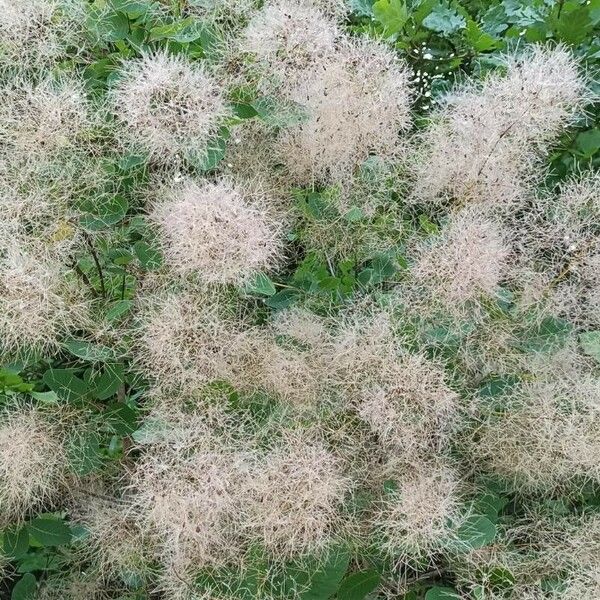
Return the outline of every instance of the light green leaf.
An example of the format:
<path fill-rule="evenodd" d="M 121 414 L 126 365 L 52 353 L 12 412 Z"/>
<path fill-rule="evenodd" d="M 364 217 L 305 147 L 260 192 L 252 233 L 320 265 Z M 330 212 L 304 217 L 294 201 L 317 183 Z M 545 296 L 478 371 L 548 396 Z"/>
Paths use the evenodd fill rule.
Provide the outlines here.
<path fill-rule="evenodd" d="M 465 18 L 455 10 L 440 4 L 433 9 L 422 22 L 423 26 L 435 32 L 448 36 L 456 32 L 465 27 L 466 23 Z"/>
<path fill-rule="evenodd" d="M 36 392 L 33 391 L 29 393 L 33 398 L 45 404 L 56 404 L 60 402 L 60 399 L 57 394 L 53 391 L 43 392 Z"/>
<path fill-rule="evenodd" d="M 453 588 L 446 587 L 435 586 L 428 590 L 425 596 L 425 600 L 460 600 L 461 596 Z"/>
<path fill-rule="evenodd" d="M 592 357 L 597 361 L 600 362 L 600 330 L 596 331 L 592 331 L 583 333 L 579 335 L 579 341 L 582 347 L 584 353 Z"/>
<path fill-rule="evenodd" d="M 63 346 L 75 356 L 89 362 L 103 362 L 114 359 L 114 352 L 108 347 L 81 340 L 72 339 L 64 342 Z"/>
<path fill-rule="evenodd" d="M 466 551 L 476 549 L 484 546 L 492 542 L 496 535 L 496 526 L 487 517 L 483 516 L 473 515 L 465 520 L 457 530 L 457 537 L 459 541 L 460 549 Z"/>
<path fill-rule="evenodd" d="M 265 273 L 257 273 L 248 283 L 245 288 L 246 293 L 251 294 L 257 294 L 271 297 L 276 294 L 276 289 L 270 278 Z"/>
<path fill-rule="evenodd" d="M 401 31 L 408 19 L 408 11 L 405 3 L 401 0 L 377 0 L 373 5 L 372 9 L 374 18 L 383 25 L 384 29 L 385 35 L 389 37 Z"/>

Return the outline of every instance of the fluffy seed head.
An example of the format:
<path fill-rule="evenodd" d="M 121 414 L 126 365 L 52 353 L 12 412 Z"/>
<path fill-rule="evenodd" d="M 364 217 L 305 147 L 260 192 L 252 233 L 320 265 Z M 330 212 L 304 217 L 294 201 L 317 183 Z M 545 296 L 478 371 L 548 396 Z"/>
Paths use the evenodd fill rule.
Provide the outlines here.
<path fill-rule="evenodd" d="M 259 63 L 268 70 L 269 75 L 274 75 L 277 83 L 281 83 L 289 76 L 297 76 L 298 72 L 309 68 L 316 62 L 334 51 L 336 38 L 338 34 L 336 24 L 312 4 L 305 0 L 277 0 L 268 3 L 252 18 L 244 32 L 240 46 L 242 51 L 254 54 Z"/>
<path fill-rule="evenodd" d="M 162 239 L 164 253 L 173 270 L 183 275 L 196 274 L 203 282 L 223 284 L 231 283 L 240 285 L 258 271 L 268 270 L 273 266 L 281 251 L 279 227 L 269 213 L 262 195 L 253 196 L 243 190 L 241 186 L 224 181 L 199 183 L 189 180 L 179 187 L 168 192 L 166 201 L 156 205 L 151 218 L 158 224 Z"/>
<path fill-rule="evenodd" d="M 517 489 L 534 490 L 567 489 L 585 480 L 600 481 L 599 459 L 600 449 L 600 384 L 596 378 L 585 373 L 563 374 L 560 380 L 544 379 L 523 384 L 513 395 L 504 413 L 490 415 L 478 432 L 475 452 L 483 461 L 487 468 L 512 482 Z"/>
<path fill-rule="evenodd" d="M 79 0 L 0 0 L 0 48 L 4 54 L 0 62 L 8 61 L 9 64 L 21 64 L 45 65 L 60 56 L 76 39 L 81 30 L 85 4 Z"/>
<path fill-rule="evenodd" d="M 389 159 L 396 155 L 399 141 L 398 133 L 409 125 L 409 94 L 407 70 L 388 47 L 381 43 L 366 39 L 346 40 L 337 52 L 327 56 L 310 70 L 301 74 L 296 82 L 292 77 L 283 87 L 283 92 L 288 100 L 303 107 L 306 116 L 300 124 L 283 129 L 277 148 L 282 160 L 293 177 L 303 185 L 316 181 L 325 183 L 342 181 L 373 153 Z"/>
<path fill-rule="evenodd" d="M 153 54 L 147 54 L 138 59 L 125 61 L 122 66 L 120 79 L 111 93 L 113 110 L 117 118 L 123 126 L 123 134 L 129 146 L 149 154 L 157 161 L 167 162 L 181 155 L 194 154 L 201 156 L 206 152 L 209 141 L 216 133 L 220 122 L 228 113 L 218 85 L 212 75 L 200 64 L 191 62 L 181 55 L 170 55 L 164 52 L 157 52 Z"/>
<path fill-rule="evenodd" d="M 62 433 L 58 425 L 52 422 L 38 409 L 22 406 L 18 406 L 11 408 L 5 408 L 0 415 L 0 524 L 4 525 L 25 518 L 29 511 L 56 498 L 65 483 L 68 464 L 67 452 Z"/>
<path fill-rule="evenodd" d="M 141 334 L 137 358 L 140 370 L 166 388 L 179 388 L 190 391 L 201 387 L 215 379 L 227 379 L 230 372 L 226 349 L 232 346 L 239 330 L 234 327 L 224 308 L 218 304 L 218 300 L 205 294 L 179 293 L 171 292 L 153 295 L 147 299 L 140 313 Z"/>
<path fill-rule="evenodd" d="M 338 460 L 319 439 L 311 439 L 307 432 L 292 432 L 285 435 L 282 442 L 266 455 L 251 483 L 253 499 L 247 525 L 251 533 L 275 558 L 282 559 L 296 557 L 307 554 L 314 555 L 325 549 L 334 536 L 340 522 L 340 510 L 344 497 L 350 488 L 350 482 L 344 475 Z"/>
<path fill-rule="evenodd" d="M 78 503 L 70 513 L 74 521 L 84 526 L 88 533 L 82 549 L 83 558 L 91 558 L 101 574 L 109 579 L 113 576 L 126 575 L 138 572 L 143 567 L 146 550 L 144 544 L 144 535 L 129 512 L 128 504 L 117 499 L 112 500 L 108 495 L 104 497 L 86 497 L 84 502 Z"/>
<path fill-rule="evenodd" d="M 428 290 L 429 299 L 451 308 L 457 308 L 471 301 L 475 301 L 482 296 L 493 297 L 506 270 L 510 252 L 507 237 L 498 224 L 475 209 L 466 208 L 451 216 L 447 225 L 443 228 L 440 236 L 428 240 L 417 249 L 415 263 L 411 271 L 419 286 Z"/>
<path fill-rule="evenodd" d="M 408 476 L 399 483 L 398 489 L 388 494 L 373 517 L 373 526 L 384 539 L 383 547 L 391 555 L 402 562 L 410 558 L 422 558 L 430 555 L 449 541 L 452 532 L 451 523 L 459 519 L 460 503 L 456 474 L 449 468 L 424 464 L 419 466 L 419 471 Z"/>
<path fill-rule="evenodd" d="M 26 244 L 21 240 L 13 240 L 13 245 L 0 250 L 0 347 L 5 352 L 27 354 L 31 352 L 55 350 L 61 337 L 67 334 L 70 329 L 87 321 L 87 304 L 71 277 L 70 272 L 41 245 Z"/>
<path fill-rule="evenodd" d="M 488 77 L 482 86 L 470 82 L 449 96 L 420 142 L 415 171 L 415 196 L 417 200 L 436 202 L 453 198 L 459 202 L 483 202 L 502 209 L 522 200 L 525 187 L 536 177 L 535 168 L 548 145 L 575 116 L 586 100 L 585 83 L 578 70 L 578 65 L 569 51 L 561 46 L 554 48 L 537 46 L 519 57 L 506 57 L 507 75 L 503 76 L 494 74 Z"/>
<path fill-rule="evenodd" d="M 133 515 L 143 529 L 156 537 L 159 557 L 163 564 L 180 572 L 187 571 L 190 564 L 199 568 L 221 565 L 235 559 L 240 549 L 237 534 L 244 501 L 248 462 L 247 456 L 236 448 L 227 434 L 221 434 L 219 430 L 227 426 L 227 418 L 219 411 L 202 414 L 198 411 L 190 414 L 168 408 L 165 415 L 157 414 L 163 430 L 161 437 L 142 447 L 143 453 L 131 478 Z"/>
<path fill-rule="evenodd" d="M 335 384 L 352 403 L 359 415 L 378 436 L 381 444 L 401 461 L 418 464 L 433 451 L 440 450 L 453 426 L 457 412 L 457 395 L 449 388 L 442 368 L 421 355 L 408 353 L 395 336 L 389 317 L 385 312 L 368 316 L 356 314 L 340 327 L 332 352 L 332 364 L 335 371 Z"/>
<path fill-rule="evenodd" d="M 48 76 L 37 83 L 32 82 L 25 76 L 12 80 L 11 86 L 4 90 L 2 106 L 0 106 L 0 142 L 4 147 L 4 155 L 11 162 L 42 161 L 46 163 L 56 159 L 56 153 L 71 150 L 75 147 L 82 133 L 91 124 L 83 82 L 73 77 L 64 77 L 57 79 Z"/>

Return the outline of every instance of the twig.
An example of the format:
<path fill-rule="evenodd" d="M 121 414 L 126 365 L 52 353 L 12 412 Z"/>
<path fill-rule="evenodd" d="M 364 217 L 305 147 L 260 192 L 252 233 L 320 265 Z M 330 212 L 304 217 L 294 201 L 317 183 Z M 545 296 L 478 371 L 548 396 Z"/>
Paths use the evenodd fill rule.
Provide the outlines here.
<path fill-rule="evenodd" d="M 106 290 L 104 277 L 103 273 L 98 256 L 93 245 L 90 237 L 88 233 L 84 231 L 84 237 L 92 255 L 94 261 L 100 278 L 101 294 L 103 298 L 106 298 Z"/>

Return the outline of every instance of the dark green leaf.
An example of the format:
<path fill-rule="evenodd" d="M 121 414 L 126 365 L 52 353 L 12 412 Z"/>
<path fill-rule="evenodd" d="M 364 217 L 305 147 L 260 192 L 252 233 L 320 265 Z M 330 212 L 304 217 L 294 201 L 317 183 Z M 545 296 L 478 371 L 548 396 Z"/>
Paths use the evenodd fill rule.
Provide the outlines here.
<path fill-rule="evenodd" d="M 111 365 L 107 365 L 106 367 L 99 377 L 95 378 L 93 382 L 94 386 L 93 394 L 98 400 L 103 401 L 116 394 L 118 390 L 124 381 L 124 368 L 122 364 L 113 364 Z"/>
<path fill-rule="evenodd" d="M 89 391 L 87 384 L 70 370 L 66 369 L 48 369 L 43 376 L 43 381 L 51 390 L 55 392 L 60 399 L 69 402 L 76 402 L 82 400 Z"/>
<path fill-rule="evenodd" d="M 34 575 L 30 573 L 26 573 L 15 585 L 11 594 L 11 600 L 34 600 L 36 596 L 37 586 L 37 581 Z"/>
<path fill-rule="evenodd" d="M 81 222 L 84 227 L 94 231 L 103 229 L 114 225 L 122 220 L 126 215 L 129 207 L 127 200 L 122 196 L 117 195 L 96 200 L 93 205 L 92 210 L 81 218 Z"/>
<path fill-rule="evenodd" d="M 159 268 L 162 264 L 162 256 L 159 250 L 150 246 L 146 241 L 139 241 L 134 244 L 134 249 L 135 253 L 143 267 L 148 270 L 153 270 Z"/>
<path fill-rule="evenodd" d="M 27 524 L 20 527 L 12 527 L 4 531 L 3 538 L 3 551 L 6 556 L 12 559 L 17 559 L 23 556 L 27 552 L 29 545 L 29 533 Z"/>
<path fill-rule="evenodd" d="M 298 297 L 298 291 L 285 289 L 265 300 L 265 304 L 272 308 L 277 310 L 285 308 L 290 306 L 296 301 Z"/>
<path fill-rule="evenodd" d="M 133 303 L 131 300 L 118 300 L 110 305 L 105 315 L 106 321 L 112 321 L 117 320 L 131 310 Z"/>
<path fill-rule="evenodd" d="M 374 569 L 364 571 L 356 572 L 346 576 L 342 582 L 337 593 L 338 600 L 363 600 L 370 593 L 376 589 L 380 581 L 380 574 Z"/>
<path fill-rule="evenodd" d="M 344 553 L 333 553 L 325 563 L 312 573 L 308 588 L 299 594 L 299 600 L 326 600 L 332 596 L 337 590 L 349 564 L 349 556 Z"/>
<path fill-rule="evenodd" d="M 44 547 L 52 547 L 70 543 L 71 539 L 71 532 L 65 523 L 61 520 L 43 517 L 32 520 L 29 525 L 31 536 Z"/>
<path fill-rule="evenodd" d="M 126 404 L 121 402 L 110 405 L 106 414 L 107 421 L 114 433 L 123 436 L 132 434 L 137 428 L 137 412 L 131 408 Z"/>

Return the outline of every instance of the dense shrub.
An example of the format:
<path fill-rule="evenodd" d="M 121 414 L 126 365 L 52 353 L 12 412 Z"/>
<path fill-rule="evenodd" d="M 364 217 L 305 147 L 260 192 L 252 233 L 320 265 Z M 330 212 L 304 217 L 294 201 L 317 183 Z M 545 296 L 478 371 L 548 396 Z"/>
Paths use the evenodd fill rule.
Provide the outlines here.
<path fill-rule="evenodd" d="M 598 0 L 469 1 L 373 0 L 0 0 L 0 597 L 27 599 L 214 600 L 420 600 L 597 600 L 600 595 L 600 197 L 597 63 L 600 56 Z"/>

